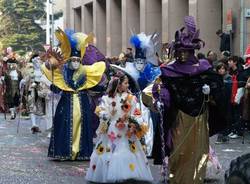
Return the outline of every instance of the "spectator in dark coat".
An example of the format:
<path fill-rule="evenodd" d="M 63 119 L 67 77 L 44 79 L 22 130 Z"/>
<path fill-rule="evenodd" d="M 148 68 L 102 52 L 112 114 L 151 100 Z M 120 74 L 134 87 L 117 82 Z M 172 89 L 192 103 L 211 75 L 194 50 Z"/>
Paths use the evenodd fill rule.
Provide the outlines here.
<path fill-rule="evenodd" d="M 232 80 L 231 76 L 228 73 L 227 66 L 225 63 L 221 62 L 219 62 L 216 68 L 216 72 L 223 77 L 224 84 L 225 86 L 224 91 L 225 89 L 225 96 L 227 104 L 227 108 L 226 110 L 227 114 L 226 118 L 227 122 L 227 128 L 219 133 L 217 139 L 216 144 L 226 143 L 229 141 L 228 136 L 229 133 L 231 133 L 230 130 L 231 127 L 230 122 L 232 122 L 231 111 L 231 96 Z"/>
<path fill-rule="evenodd" d="M 226 51 L 230 51 L 230 35 L 226 33 L 222 32 L 222 30 L 218 30 L 216 33 L 221 39 L 220 46 L 220 50 L 221 52 Z"/>

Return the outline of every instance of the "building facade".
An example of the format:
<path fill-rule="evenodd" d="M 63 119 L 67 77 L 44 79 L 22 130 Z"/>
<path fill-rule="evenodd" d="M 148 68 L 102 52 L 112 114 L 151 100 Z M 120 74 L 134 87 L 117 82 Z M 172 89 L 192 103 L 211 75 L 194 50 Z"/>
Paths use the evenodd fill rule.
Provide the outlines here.
<path fill-rule="evenodd" d="M 174 39 L 174 32 L 183 25 L 183 16 L 190 15 L 194 16 L 201 33 L 200 37 L 205 41 L 206 45 L 201 51 L 205 53 L 211 49 L 219 53 L 219 46 L 220 40 L 216 33 L 219 28 L 226 32 L 232 28 L 232 54 L 243 55 L 244 49 L 249 42 L 250 38 L 250 19 L 247 14 L 250 4 L 250 0 L 65 0 L 66 4 L 64 16 L 65 16 L 64 23 L 65 27 L 86 33 L 94 32 L 96 38 L 95 43 L 100 50 L 108 56 L 118 55 L 122 51 L 129 47 L 129 39 L 132 33 L 137 33 L 144 32 L 148 34 L 152 33 L 156 31 L 160 33 L 160 37 L 163 43 L 169 42 Z"/>

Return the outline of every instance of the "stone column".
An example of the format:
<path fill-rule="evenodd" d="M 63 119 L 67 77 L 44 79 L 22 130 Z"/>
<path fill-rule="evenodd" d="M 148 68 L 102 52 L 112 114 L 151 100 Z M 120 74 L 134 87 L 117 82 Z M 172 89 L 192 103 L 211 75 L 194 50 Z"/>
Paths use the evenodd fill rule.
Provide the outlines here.
<path fill-rule="evenodd" d="M 83 18 L 83 25 L 82 29 L 84 33 L 89 34 L 91 32 L 93 32 L 93 3 L 87 3 L 89 4 L 85 4 L 82 9 L 83 11 L 82 10 Z"/>
<path fill-rule="evenodd" d="M 198 21 L 198 0 L 189 0 L 189 15 L 194 17 L 197 23 Z"/>
<path fill-rule="evenodd" d="M 109 56 L 113 55 L 113 56 L 117 55 L 116 56 L 121 52 L 122 48 L 121 44 L 122 40 L 122 34 L 121 15 L 121 0 L 107 0 L 107 24 L 107 55 Z"/>
<path fill-rule="evenodd" d="M 169 42 L 169 15 L 170 17 L 169 12 L 169 6 L 170 0 L 162 0 L 162 42 L 164 43 Z"/>
<path fill-rule="evenodd" d="M 203 0 L 189 0 L 189 14 L 195 17 L 197 25 L 197 28 L 201 29 L 200 30 L 200 38 L 205 41 L 206 45 L 205 44 L 205 48 L 201 49 L 201 53 L 202 52 L 206 54 L 209 50 L 213 50 L 219 54 L 219 43 L 220 39 L 219 38 L 216 34 L 216 30 L 221 29 L 222 21 L 221 23 L 222 18 L 222 14 L 221 1 L 215 0 L 209 0 L 211 1 Z"/>
<path fill-rule="evenodd" d="M 94 14 L 93 23 L 93 32 L 95 36 L 95 38 L 94 42 L 98 49 L 105 55 L 106 55 L 106 1 L 104 1 L 94 0 L 93 5 L 93 16 Z"/>
<path fill-rule="evenodd" d="M 188 15 L 188 11 L 189 7 L 188 0 L 169 0 L 168 6 L 169 6 L 168 10 L 169 10 L 168 14 L 169 18 L 168 27 L 168 41 L 171 42 L 174 38 L 175 33 L 177 29 L 180 29 L 183 25 L 184 20 L 183 22 L 185 16 Z"/>
<path fill-rule="evenodd" d="M 246 37 L 245 42 L 245 44 L 246 48 L 245 47 L 244 52 L 245 54 L 245 50 L 247 47 L 250 43 L 250 18 L 246 18 L 245 31 L 246 32 L 245 39 Z M 245 1 L 245 6 L 248 10 L 250 7 L 250 3 L 249 1 Z M 240 16 L 238 19 L 239 24 L 237 25 L 240 25 Z M 240 38 L 238 39 L 240 40 Z M 240 43 L 240 41 L 238 42 Z M 240 48 L 239 46 L 238 48 Z"/>
<path fill-rule="evenodd" d="M 241 45 L 245 47 L 247 43 L 247 38 L 246 36 L 247 32 L 247 28 L 249 31 L 249 27 L 247 27 L 247 24 L 245 24 L 243 30 L 241 30 L 241 2 L 240 0 L 236 1 L 232 0 L 226 0 L 228 1 L 223 1 L 223 15 L 222 13 L 223 19 L 223 31 L 228 31 L 226 30 L 227 22 L 227 11 L 230 9 L 232 9 L 233 17 L 233 32 L 234 30 L 233 39 L 233 43 L 232 41 L 233 47 L 233 54 L 236 55 L 240 55 L 240 45 L 242 44 L 244 45 Z M 245 8 L 249 8 L 250 6 L 248 6 L 249 2 L 248 0 L 244 0 Z M 240 40 L 242 31 L 244 35 L 244 38 L 243 36 L 244 41 L 243 44 Z M 246 19 L 244 16 L 244 18 L 246 22 L 249 18 Z M 245 14 L 244 15 L 245 17 Z M 245 50 L 244 51 L 245 53 Z"/>
<path fill-rule="evenodd" d="M 161 33 L 160 34 L 160 39 L 161 41 L 162 25 L 162 0 L 153 0 L 155 1 L 149 0 L 140 0 L 140 32 L 144 32 L 147 34 L 151 34 L 155 32 Z"/>
<path fill-rule="evenodd" d="M 66 0 L 64 0 L 65 5 L 64 8 L 63 12 L 64 20 L 64 27 L 67 28 L 73 28 L 73 25 L 72 27 L 71 23 L 73 19 L 72 7 L 70 1 Z"/>
<path fill-rule="evenodd" d="M 140 1 L 138 0 L 122 0 L 122 49 L 124 52 L 129 45 L 130 47 L 129 40 L 132 32 L 137 35 L 140 31 Z"/>
<path fill-rule="evenodd" d="M 74 8 L 73 11 L 74 19 L 73 19 L 74 21 L 73 26 L 75 31 L 78 32 L 82 31 L 82 7 L 80 6 L 81 7 Z"/>
<path fill-rule="evenodd" d="M 111 0 L 106 0 L 106 10 L 107 14 L 105 15 L 107 15 L 106 20 L 106 36 L 107 34 L 106 39 L 106 54 L 107 56 L 111 56 Z"/>

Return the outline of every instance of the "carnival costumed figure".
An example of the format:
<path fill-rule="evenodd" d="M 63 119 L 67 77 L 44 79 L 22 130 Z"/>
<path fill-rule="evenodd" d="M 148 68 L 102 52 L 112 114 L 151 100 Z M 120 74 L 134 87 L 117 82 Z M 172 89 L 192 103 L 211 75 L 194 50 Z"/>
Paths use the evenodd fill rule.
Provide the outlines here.
<path fill-rule="evenodd" d="M 55 110 L 61 97 L 61 94 L 59 93 L 54 93 L 50 90 L 50 92 L 48 92 L 45 99 L 46 99 L 46 113 L 45 117 L 46 121 L 46 131 L 48 131 L 47 139 L 51 137 L 51 130 L 53 122 L 53 117 L 55 114 Z M 45 85 L 45 89 L 46 88 L 50 89 L 51 82 L 43 75 L 42 80 Z M 53 110 L 52 108 L 53 106 Z"/>
<path fill-rule="evenodd" d="M 137 82 L 140 89 L 140 94 L 138 97 L 140 101 L 141 109 L 143 116 L 149 127 L 149 131 L 145 136 L 145 143 L 147 147 L 147 155 L 150 156 L 152 151 L 153 143 L 154 126 L 159 120 L 157 113 L 155 113 L 146 108 L 142 99 L 141 92 L 157 78 L 161 73 L 160 69 L 158 65 L 158 60 L 156 56 L 156 49 L 159 43 L 158 44 L 159 34 L 155 33 L 151 35 L 146 35 L 145 33 L 141 33 L 136 35 L 136 34 L 132 35 L 130 39 L 130 43 L 135 47 L 135 55 L 133 63 L 127 61 L 126 64 L 125 71 L 128 71 L 129 75 L 131 75 L 136 82 Z"/>
<path fill-rule="evenodd" d="M 90 98 L 92 106 L 90 107 L 92 108 L 91 111 L 95 112 L 96 107 L 98 104 L 100 99 L 103 95 L 105 92 L 107 85 L 108 81 L 106 75 L 104 74 L 101 80 L 98 84 L 93 90 L 89 89 L 88 91 Z M 105 56 L 100 52 L 98 48 L 91 44 L 87 44 L 89 45 L 86 47 L 85 55 L 83 56 L 82 63 L 84 65 L 92 65 L 97 62 L 102 62 L 106 60 Z M 95 133 L 99 125 L 99 120 L 98 116 L 94 113 L 92 117 L 93 118 L 92 122 L 92 126 L 94 135 L 94 137 L 96 137 Z M 107 71 L 108 69 L 108 65 L 106 70 Z"/>
<path fill-rule="evenodd" d="M 6 89 L 5 89 L 6 87 L 4 79 L 4 76 L 6 69 L 4 65 L 5 65 L 5 63 L 4 59 L 0 61 L 0 112 L 6 112 L 6 111 L 4 96 Z"/>
<path fill-rule="evenodd" d="M 16 108 L 19 106 L 20 102 L 20 96 L 19 85 L 22 78 L 21 72 L 18 70 L 17 65 L 17 61 L 15 58 L 11 58 L 6 61 L 8 66 L 8 68 L 5 74 L 4 79 L 6 87 L 5 96 L 5 102 L 11 113 L 11 119 L 15 119 L 16 117 Z"/>
<path fill-rule="evenodd" d="M 48 80 L 41 70 L 41 59 L 38 54 L 34 54 L 36 55 L 33 55 L 32 62 L 34 66 L 34 81 L 38 84 L 37 89 L 40 89 L 40 91 L 38 91 L 38 97 L 39 95 L 42 100 L 42 103 L 40 103 L 45 110 L 44 112 L 46 125 L 46 130 L 49 131 L 48 136 L 46 137 L 50 138 L 51 135 L 50 130 L 52 127 L 52 123 L 53 119 L 52 117 L 54 112 L 52 112 L 52 106 L 54 106 L 54 110 L 56 108 L 60 98 L 60 93 L 58 94 L 53 94 L 53 93 L 50 89 L 51 81 Z M 36 119 L 38 119 L 38 125 L 39 123 L 41 118 L 42 117 L 37 114 Z M 39 101 L 37 100 L 36 104 L 37 106 L 39 105 Z"/>
<path fill-rule="evenodd" d="M 51 89 L 54 92 L 61 92 L 61 97 L 57 106 L 53 123 L 48 154 L 49 157 L 57 159 L 78 160 L 84 160 L 89 158 L 93 150 L 93 141 L 92 118 L 93 112 L 91 110 L 91 105 L 89 98 L 88 89 L 92 89 L 99 83 L 106 68 L 104 62 L 99 62 L 89 66 L 83 65 L 81 64 L 86 48 L 92 39 L 91 37 L 82 33 L 76 33 L 72 31 L 63 32 L 60 28 L 56 32 L 56 36 L 60 43 L 61 53 L 55 52 L 49 50 L 46 55 L 49 61 L 42 66 L 42 69 L 47 78 L 52 82 Z"/>
<path fill-rule="evenodd" d="M 24 102 L 31 120 L 32 125 L 31 130 L 33 134 L 36 133 L 41 132 L 40 127 L 39 129 L 40 122 L 43 117 L 47 112 L 46 106 L 46 102 L 50 93 L 50 89 L 48 86 L 49 84 L 46 85 L 46 81 L 45 77 L 40 70 L 41 60 L 38 54 L 34 54 L 31 58 L 29 64 L 28 64 L 25 72 L 26 74 L 25 78 L 21 81 L 20 88 L 20 90 L 24 89 L 24 95 L 22 95 L 26 98 L 22 100 Z"/>
<path fill-rule="evenodd" d="M 99 183 L 108 183 L 119 182 L 131 179 L 146 181 L 151 181 L 153 180 L 147 159 L 146 158 L 143 148 L 140 142 L 141 137 L 147 132 L 147 124 L 142 121 L 142 116 L 137 99 L 137 98 L 128 91 L 128 78 L 124 73 L 118 72 L 111 80 L 108 88 L 107 95 L 103 96 L 100 105 L 96 108 L 96 112 L 99 116 L 100 120 L 100 125 L 97 131 L 98 137 L 97 143 L 91 157 L 90 166 L 87 172 L 86 180 Z"/>
<path fill-rule="evenodd" d="M 246 49 L 244 57 L 245 57 L 245 62 L 244 69 L 239 75 L 238 84 L 238 88 L 237 93 L 235 98 L 235 102 L 238 104 L 242 103 L 242 120 L 245 125 L 250 126 L 250 84 L 249 86 L 250 80 L 250 45 L 248 45 L 247 49 Z"/>
<path fill-rule="evenodd" d="M 155 135 L 153 151 L 153 155 L 156 164 L 163 164 L 164 174 L 166 174 L 166 157 L 167 155 L 169 166 L 169 180 L 171 184 L 202 184 L 206 173 L 209 149 L 209 134 L 212 135 L 223 129 L 226 125 L 225 112 L 226 100 L 225 100 L 223 80 L 219 75 L 213 72 L 211 67 L 207 60 L 198 60 L 194 55 L 195 50 L 201 48 L 203 41 L 199 39 L 199 30 L 196 29 L 194 18 L 190 16 L 185 16 L 185 27 L 175 32 L 175 39 L 171 45 L 170 50 L 176 61 L 169 64 L 161 66 L 161 82 L 155 83 L 153 89 L 153 93 L 158 108 L 162 115 L 163 120 L 157 128 Z M 163 162 L 159 159 L 165 158 Z"/>
<path fill-rule="evenodd" d="M 141 90 L 142 90 L 155 80 L 160 74 L 160 70 L 158 66 L 158 60 L 156 56 L 156 48 L 159 43 L 158 42 L 158 34 L 155 33 L 147 36 L 145 33 L 141 33 L 136 35 L 132 35 L 130 39 L 130 43 L 135 47 L 135 54 L 134 61 L 133 63 L 129 62 L 126 62 L 126 67 L 125 69 L 129 71 L 129 72 L 138 83 Z"/>

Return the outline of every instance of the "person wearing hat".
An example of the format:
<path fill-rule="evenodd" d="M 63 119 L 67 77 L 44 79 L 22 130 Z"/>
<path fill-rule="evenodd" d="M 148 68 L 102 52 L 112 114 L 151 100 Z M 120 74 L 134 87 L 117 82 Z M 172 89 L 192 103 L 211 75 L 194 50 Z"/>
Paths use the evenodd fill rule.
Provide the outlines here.
<path fill-rule="evenodd" d="M 7 63 L 7 70 L 5 74 L 4 79 L 6 87 L 5 95 L 5 102 L 11 113 L 11 118 L 12 120 L 16 118 L 16 108 L 19 106 L 20 102 L 20 95 L 19 86 L 20 82 L 22 79 L 22 75 L 20 71 L 18 70 L 17 65 L 17 60 L 14 58 L 10 58 L 6 61 Z"/>
<path fill-rule="evenodd" d="M 50 91 L 49 87 L 51 83 L 50 82 L 46 85 L 45 77 L 40 70 L 41 60 L 38 54 L 33 54 L 33 55 L 30 60 L 30 63 L 27 65 L 26 74 L 25 78 L 21 81 L 20 90 L 24 90 L 25 97 L 23 101 L 28 110 L 32 125 L 31 130 L 33 134 L 38 133 L 42 132 L 41 131 L 39 127 L 42 116 L 44 116 L 47 112 L 48 114 L 46 107 L 46 102 L 48 101 L 48 97 L 50 93 Z"/>
<path fill-rule="evenodd" d="M 5 102 L 4 98 L 5 88 L 6 87 L 4 82 L 4 78 L 5 70 L 6 70 L 4 65 L 5 63 L 3 59 L 4 58 L 0 58 L 0 95 L 1 93 L 0 98 L 0 112 L 4 113 L 2 112 L 6 113 L 5 103 L 3 102 Z"/>
<path fill-rule="evenodd" d="M 221 52 L 226 51 L 231 51 L 230 48 L 231 50 L 230 45 L 230 35 L 224 32 L 223 33 L 221 29 L 220 29 L 216 31 L 216 35 L 220 37 L 221 41 L 220 42 L 220 50 Z"/>
<path fill-rule="evenodd" d="M 142 32 L 138 34 L 133 34 L 130 38 L 130 44 L 134 47 L 135 53 L 134 59 L 126 62 L 125 71 L 128 71 L 130 76 L 132 77 L 137 84 L 136 84 L 141 92 L 157 78 L 160 74 L 160 68 L 158 65 L 158 59 L 156 55 L 156 49 L 158 45 L 159 41 L 159 37 L 158 33 L 155 33 L 148 35 Z M 140 101 L 141 110 L 143 115 L 143 117 L 148 124 L 149 130 L 145 137 L 145 144 L 147 152 L 147 156 L 151 156 L 153 144 L 154 124 L 157 124 L 157 114 L 153 112 L 145 106 L 140 95 L 143 93 L 137 92 L 138 97 Z"/>
<path fill-rule="evenodd" d="M 126 50 L 125 56 L 126 60 L 126 62 L 133 62 L 134 58 L 133 53 L 133 49 L 130 47 L 129 46 Z"/>
<path fill-rule="evenodd" d="M 55 93 L 61 93 L 61 97 L 56 108 L 55 115 L 53 119 L 50 142 L 48 150 L 48 157 L 61 160 L 88 160 L 90 157 L 93 150 L 93 134 L 92 123 L 93 117 L 92 106 L 89 95 L 88 90 L 97 86 L 101 81 L 106 67 L 105 63 L 101 61 L 94 63 L 91 65 L 83 65 L 82 60 L 85 54 L 86 49 L 93 38 L 92 35 L 86 35 L 82 33 L 77 33 L 71 30 L 63 31 L 59 28 L 55 33 L 60 43 L 61 53 L 57 52 L 54 50 L 50 50 L 46 53 L 45 64 L 43 64 L 41 68 L 48 80 L 52 82 L 50 89 Z"/>
<path fill-rule="evenodd" d="M 196 28 L 194 17 L 190 16 L 185 16 L 184 21 L 186 26 L 175 32 L 175 40 L 171 43 L 170 52 L 175 59 L 175 61 L 167 65 L 161 66 L 161 82 L 155 83 L 152 90 L 156 105 L 163 118 L 159 125 L 155 134 L 153 151 L 153 155 L 155 164 L 163 164 L 164 171 L 163 174 L 167 175 L 167 168 L 166 161 L 169 165 L 168 174 L 169 180 L 171 184 L 203 184 L 206 172 L 209 150 L 209 135 L 213 135 L 225 127 L 226 123 L 224 110 L 226 104 L 224 98 L 224 86 L 222 78 L 212 70 L 212 67 L 207 60 L 203 59 L 199 60 L 195 57 L 195 51 L 204 46 L 204 42 L 199 37 L 199 32 Z"/>

